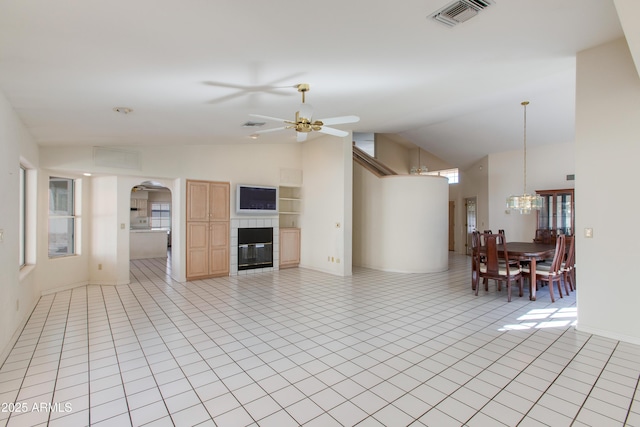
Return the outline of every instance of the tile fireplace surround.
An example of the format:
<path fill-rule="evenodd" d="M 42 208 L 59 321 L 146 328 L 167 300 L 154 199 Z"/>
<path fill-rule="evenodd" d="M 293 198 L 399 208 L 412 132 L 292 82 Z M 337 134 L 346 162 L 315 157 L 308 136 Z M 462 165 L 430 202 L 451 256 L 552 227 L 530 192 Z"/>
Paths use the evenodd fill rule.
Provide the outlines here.
<path fill-rule="evenodd" d="M 279 217 L 243 217 L 241 218 L 231 218 L 231 225 L 230 254 L 230 276 L 253 274 L 263 272 L 279 270 Z M 244 270 L 238 271 L 238 255 L 237 251 L 238 243 L 238 228 L 261 228 L 263 227 L 273 227 L 273 267 Z"/>

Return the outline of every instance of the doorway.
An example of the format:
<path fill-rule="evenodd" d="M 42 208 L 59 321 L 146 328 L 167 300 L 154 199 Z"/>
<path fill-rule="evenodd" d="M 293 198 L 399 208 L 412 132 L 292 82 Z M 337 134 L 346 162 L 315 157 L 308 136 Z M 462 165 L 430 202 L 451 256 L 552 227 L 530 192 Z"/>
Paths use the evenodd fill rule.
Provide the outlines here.
<path fill-rule="evenodd" d="M 465 252 L 467 255 L 471 255 L 471 242 L 472 234 L 477 228 L 477 197 L 471 197 L 465 198 L 465 202 L 466 218 L 465 223 L 466 231 Z"/>
<path fill-rule="evenodd" d="M 152 181 L 145 181 L 138 185 L 133 186 L 131 190 L 130 227 L 130 259 L 166 258 L 170 256 L 172 239 L 172 195 L 171 190 L 160 183 Z"/>
<path fill-rule="evenodd" d="M 448 236 L 449 234 L 449 251 L 455 251 L 455 201 L 449 201 L 449 219 L 448 223 L 449 231 Z"/>

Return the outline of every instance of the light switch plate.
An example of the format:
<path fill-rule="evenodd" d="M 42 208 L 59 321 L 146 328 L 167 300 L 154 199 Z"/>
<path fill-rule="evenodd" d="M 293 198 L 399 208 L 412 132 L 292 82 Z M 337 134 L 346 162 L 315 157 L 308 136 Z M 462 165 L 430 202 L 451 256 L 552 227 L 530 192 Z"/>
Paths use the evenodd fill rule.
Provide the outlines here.
<path fill-rule="evenodd" d="M 0 229 L 0 243 L 4 242 L 3 241 L 4 235 L 4 230 Z"/>
<path fill-rule="evenodd" d="M 587 238 L 593 238 L 593 229 L 591 228 L 585 228 L 584 231 L 584 237 Z"/>

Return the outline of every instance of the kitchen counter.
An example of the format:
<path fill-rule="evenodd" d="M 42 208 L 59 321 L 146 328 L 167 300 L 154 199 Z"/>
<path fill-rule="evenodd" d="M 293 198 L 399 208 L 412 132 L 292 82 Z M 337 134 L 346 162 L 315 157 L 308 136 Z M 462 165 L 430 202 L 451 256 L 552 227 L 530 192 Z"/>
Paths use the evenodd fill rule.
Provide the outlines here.
<path fill-rule="evenodd" d="M 130 259 L 165 258 L 167 255 L 169 229 L 130 229 Z"/>

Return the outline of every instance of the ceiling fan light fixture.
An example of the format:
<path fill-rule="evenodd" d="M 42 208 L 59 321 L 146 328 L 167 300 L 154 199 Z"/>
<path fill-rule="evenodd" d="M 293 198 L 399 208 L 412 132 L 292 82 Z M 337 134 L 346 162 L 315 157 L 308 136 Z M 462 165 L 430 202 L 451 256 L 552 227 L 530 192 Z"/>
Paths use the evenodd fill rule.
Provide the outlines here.
<path fill-rule="evenodd" d="M 297 116 L 299 120 L 301 120 L 311 122 L 312 117 L 313 113 L 313 109 L 311 105 L 303 103 L 304 104 L 301 104 L 297 113 Z"/>
<path fill-rule="evenodd" d="M 255 114 L 250 114 L 251 117 L 279 122 L 285 125 L 278 128 L 259 130 L 254 133 L 258 134 L 277 131 L 288 129 L 294 129 L 297 133 L 297 141 L 301 142 L 306 140 L 307 134 L 314 131 L 330 135 L 341 137 L 347 136 L 348 132 L 330 127 L 328 125 L 342 124 L 347 123 L 354 123 L 360 120 L 358 116 L 345 116 L 328 118 L 314 121 L 312 118 L 313 113 L 313 109 L 311 105 L 305 103 L 305 94 L 309 89 L 309 84 L 299 84 L 295 86 L 302 95 L 302 102 L 295 114 L 295 121 Z"/>

